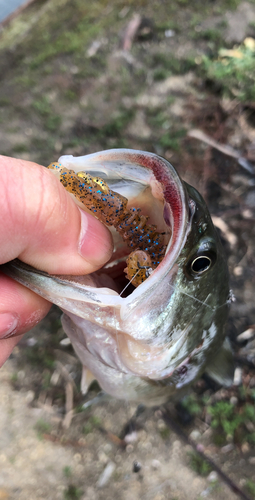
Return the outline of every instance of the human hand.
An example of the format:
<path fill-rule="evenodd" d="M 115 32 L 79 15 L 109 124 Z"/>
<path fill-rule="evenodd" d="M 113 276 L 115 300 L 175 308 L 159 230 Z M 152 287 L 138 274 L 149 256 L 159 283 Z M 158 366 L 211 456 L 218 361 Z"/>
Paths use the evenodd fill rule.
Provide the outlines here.
<path fill-rule="evenodd" d="M 70 196 L 50 170 L 31 162 L 0 156 L 0 265 L 16 258 L 40 270 L 54 274 L 74 274 L 78 275 L 87 274 L 95 271 L 108 261 L 112 252 L 112 238 L 107 228 L 91 215 L 80 210 Z M 49 302 L 0 272 L 0 367 L 4 363 L 19 340 L 19 336 L 34 327 L 47 313 L 51 306 Z"/>

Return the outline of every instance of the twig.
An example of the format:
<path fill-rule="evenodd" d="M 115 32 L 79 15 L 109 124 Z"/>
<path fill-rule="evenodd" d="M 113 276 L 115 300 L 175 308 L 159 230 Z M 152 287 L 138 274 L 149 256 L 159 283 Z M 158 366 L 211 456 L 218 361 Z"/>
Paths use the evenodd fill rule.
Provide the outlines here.
<path fill-rule="evenodd" d="M 68 382 L 66 385 L 65 390 L 66 398 L 65 405 L 65 409 L 66 413 L 62 423 L 64 429 L 68 429 L 70 426 L 73 416 L 74 411 L 73 408 L 73 387 L 72 383 Z"/>
<path fill-rule="evenodd" d="M 98 426 L 99 431 L 104 435 L 113 443 L 123 449 L 125 449 L 127 444 L 124 439 L 121 439 L 116 435 L 108 431 L 104 428 L 100 426 L 99 428 Z"/>
<path fill-rule="evenodd" d="M 236 235 L 231 231 L 225 221 L 220 217 L 216 216 L 212 216 L 213 224 L 220 229 L 225 236 L 229 243 L 232 249 L 233 249 L 238 242 L 238 239 Z"/>
<path fill-rule="evenodd" d="M 239 151 L 226 144 L 221 144 L 216 141 L 210 137 L 201 130 L 197 129 L 193 129 L 188 132 L 188 136 L 199 140 L 207 144 L 225 155 L 236 159 L 240 166 L 250 173 L 254 175 L 254 167 L 247 159 L 243 157 Z"/>
<path fill-rule="evenodd" d="M 76 391 L 76 386 L 74 381 L 66 367 L 60 361 L 56 360 L 55 362 L 56 370 L 63 378 L 64 379 L 66 383 L 70 383 L 72 386 L 74 391 L 75 389 Z"/>
<path fill-rule="evenodd" d="M 70 446 L 76 448 L 83 448 L 87 446 L 87 444 L 85 440 L 83 441 L 84 442 L 67 439 L 49 434 L 45 433 L 41 436 L 46 440 L 49 441 L 58 445 L 65 446 Z"/>
<path fill-rule="evenodd" d="M 218 465 L 216 465 L 214 461 L 201 451 L 195 442 L 188 436 L 186 434 L 176 422 L 172 419 L 170 414 L 165 408 L 161 408 L 162 416 L 168 427 L 174 431 L 185 443 L 190 445 L 202 459 L 208 463 L 217 473 L 221 478 L 228 486 L 231 490 L 243 500 L 252 500 L 246 493 L 241 490 L 237 484 L 232 481 L 230 477 L 226 475 Z"/>
<path fill-rule="evenodd" d="M 124 51 L 128 51 L 131 49 L 133 41 L 141 22 L 141 17 L 139 14 L 135 14 L 129 23 L 125 32 L 124 35 L 122 43 L 122 47 Z"/>
<path fill-rule="evenodd" d="M 62 376 L 66 383 L 65 388 L 65 416 L 62 423 L 63 427 L 63 428 L 68 429 L 70 426 L 73 416 L 74 411 L 73 408 L 73 398 L 74 390 L 76 390 L 76 387 L 74 381 L 66 368 L 60 361 L 56 361 L 55 363 L 56 367 L 56 371 Z"/>

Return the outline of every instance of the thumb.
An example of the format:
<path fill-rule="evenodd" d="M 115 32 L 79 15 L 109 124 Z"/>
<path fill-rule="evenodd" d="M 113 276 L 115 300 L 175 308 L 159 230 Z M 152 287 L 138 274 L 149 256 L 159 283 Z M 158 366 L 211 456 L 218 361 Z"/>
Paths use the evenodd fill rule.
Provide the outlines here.
<path fill-rule="evenodd" d="M 0 156 L 1 183 L 0 188 L 0 212 L 1 216 L 0 233 L 0 265 L 17 257 L 26 263 L 49 273 L 60 274 L 85 274 L 90 273 L 101 267 L 110 258 L 112 251 L 112 239 L 109 230 L 90 214 L 80 210 L 67 192 L 51 172 L 42 166 L 26 161 Z"/>
<path fill-rule="evenodd" d="M 15 258 L 19 258 L 26 263 L 49 273 L 60 274 L 85 274 L 90 273 L 101 267 L 110 258 L 112 251 L 112 239 L 109 230 L 91 215 L 80 210 L 52 172 L 41 166 L 30 162 L 0 156 L 0 265 Z M 0 272 L 0 366 L 4 363 L 17 342 L 20 335 L 34 327 L 47 313 L 51 304 L 20 284 L 15 282 Z"/>

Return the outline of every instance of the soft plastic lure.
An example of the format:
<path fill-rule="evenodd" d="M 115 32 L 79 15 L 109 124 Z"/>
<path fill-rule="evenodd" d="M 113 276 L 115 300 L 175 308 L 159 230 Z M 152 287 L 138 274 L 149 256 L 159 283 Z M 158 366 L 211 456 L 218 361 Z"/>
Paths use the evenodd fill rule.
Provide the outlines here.
<path fill-rule="evenodd" d="M 127 265 L 125 271 L 128 278 L 135 287 L 142 283 L 160 263 L 165 255 L 166 247 L 164 239 L 164 233 L 159 233 L 155 225 L 147 224 L 148 217 L 142 214 L 140 208 L 127 208 L 128 199 L 116 192 L 111 190 L 103 179 L 96 177 L 92 177 L 89 173 L 81 172 L 76 173 L 72 170 L 62 167 L 60 163 L 51 163 L 48 168 L 59 172 L 61 184 L 92 212 L 103 223 L 108 226 L 113 226 L 121 236 L 126 244 L 133 250 L 129 255 L 126 261 Z"/>

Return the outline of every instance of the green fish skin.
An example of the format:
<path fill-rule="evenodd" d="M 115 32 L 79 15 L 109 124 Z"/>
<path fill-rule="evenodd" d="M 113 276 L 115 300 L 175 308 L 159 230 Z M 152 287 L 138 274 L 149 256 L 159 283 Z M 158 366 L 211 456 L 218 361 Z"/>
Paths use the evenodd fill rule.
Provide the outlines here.
<path fill-rule="evenodd" d="M 131 252 L 114 228 L 111 228 L 115 249 L 111 262 L 98 272 L 87 276 L 53 276 L 33 268 L 17 260 L 1 266 L 3 272 L 60 307 L 63 311 L 62 324 L 83 366 L 82 390 L 85 394 L 92 380 L 97 379 L 103 390 L 114 397 L 152 406 L 183 396 L 198 377 L 206 371 L 218 382 L 231 386 L 233 374 L 232 352 L 224 338 L 230 300 L 228 271 L 223 249 L 204 200 L 195 188 L 182 181 L 171 164 L 164 159 L 151 153 L 117 148 L 81 157 L 63 156 L 58 160 L 62 167 L 99 176 L 106 181 L 110 189 L 128 198 L 129 206 L 140 208 L 157 230 L 165 234 L 166 246 L 165 256 L 156 269 L 148 273 L 148 278 L 135 289 L 129 286 L 124 297 L 118 279 L 111 277 L 111 270 L 121 260 L 120 255 Z"/>

